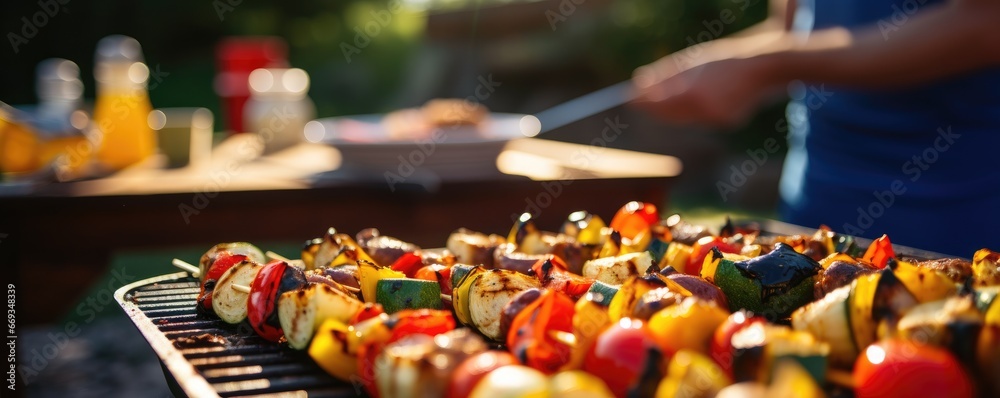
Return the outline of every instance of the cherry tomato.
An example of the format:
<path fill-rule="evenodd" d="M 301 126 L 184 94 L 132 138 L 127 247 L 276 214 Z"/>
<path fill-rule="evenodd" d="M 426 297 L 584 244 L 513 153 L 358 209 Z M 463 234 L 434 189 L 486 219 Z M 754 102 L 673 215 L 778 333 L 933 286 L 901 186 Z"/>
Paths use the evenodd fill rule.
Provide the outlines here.
<path fill-rule="evenodd" d="M 518 360 L 511 354 L 505 351 L 492 350 L 473 355 L 465 360 L 455 368 L 451 375 L 448 390 L 445 396 L 447 398 L 461 398 L 468 397 L 476 385 L 488 374 L 500 367 L 519 364 Z"/>
<path fill-rule="evenodd" d="M 405 253 L 392 264 L 390 268 L 396 271 L 402 272 L 409 278 L 414 278 L 414 276 L 421 267 L 423 267 L 423 260 L 419 255 L 412 253 Z"/>
<path fill-rule="evenodd" d="M 955 357 L 945 349 L 901 339 L 888 339 L 871 344 L 859 355 L 854 368 L 853 378 L 855 386 L 855 393 L 858 398 L 875 397 L 948 397 L 959 398 L 972 397 L 974 393 L 973 384 Z"/>
<path fill-rule="evenodd" d="M 624 205 L 613 217 L 609 225 L 612 229 L 620 232 L 622 237 L 634 240 L 639 234 L 644 232 L 648 234 L 651 227 L 659 221 L 659 214 L 655 205 L 643 202 L 633 201 Z"/>
<path fill-rule="evenodd" d="M 546 290 L 533 302 L 529 304 L 514 318 L 507 336 L 507 344 L 512 353 L 525 365 L 534 368 L 547 374 L 554 373 L 570 360 L 573 347 L 554 337 L 552 333 L 556 332 L 573 333 L 572 321 L 575 310 L 575 302 L 562 293 L 554 290 Z"/>
<path fill-rule="evenodd" d="M 307 280 L 303 271 L 290 265 L 286 261 L 274 260 L 264 266 L 255 277 L 251 285 L 247 304 L 248 308 L 248 320 L 253 329 L 263 338 L 268 341 L 277 342 L 284 336 L 278 319 L 277 308 L 277 301 L 282 293 L 301 288 L 307 285 Z"/>
<path fill-rule="evenodd" d="M 733 376 L 733 358 L 734 352 L 732 344 L 732 337 L 735 333 L 752 324 L 766 321 L 762 317 L 756 316 L 752 316 L 745 311 L 741 310 L 730 315 L 716 330 L 710 343 L 710 353 L 711 357 L 731 379 Z"/>
<path fill-rule="evenodd" d="M 742 248 L 740 245 L 727 242 L 724 238 L 710 236 L 706 236 L 698 240 L 693 246 L 691 254 L 684 272 L 688 274 L 699 276 L 706 256 L 710 253 L 712 248 L 718 247 L 721 252 L 728 253 L 740 253 Z"/>
<path fill-rule="evenodd" d="M 890 241 L 887 235 L 884 234 L 873 242 L 863 256 L 863 260 L 867 261 L 874 265 L 879 269 L 884 268 L 887 264 L 889 259 L 896 257 Z"/>
<path fill-rule="evenodd" d="M 583 370 L 595 375 L 604 381 L 616 397 L 626 397 L 632 389 L 643 382 L 642 377 L 650 375 L 649 367 L 662 368 L 653 374 L 657 378 L 653 383 L 658 383 L 663 376 L 662 365 L 665 361 L 663 350 L 641 320 L 625 318 L 608 326 L 595 340 L 594 344 L 590 347 L 584 360 Z"/>

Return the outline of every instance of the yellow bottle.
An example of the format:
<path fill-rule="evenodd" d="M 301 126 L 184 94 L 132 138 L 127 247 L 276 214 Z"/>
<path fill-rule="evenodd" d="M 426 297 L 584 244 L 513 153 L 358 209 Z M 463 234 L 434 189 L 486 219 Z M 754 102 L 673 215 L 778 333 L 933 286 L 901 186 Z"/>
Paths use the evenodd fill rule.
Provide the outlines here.
<path fill-rule="evenodd" d="M 99 136 L 99 143 L 95 154 L 97 162 L 108 169 L 119 170 L 144 160 L 156 151 L 156 138 L 147 121 L 152 108 L 146 86 L 150 72 L 144 63 L 139 43 L 134 38 L 118 35 L 104 37 L 98 44 L 95 74 L 97 82 L 97 96 L 94 112 L 94 124 Z"/>

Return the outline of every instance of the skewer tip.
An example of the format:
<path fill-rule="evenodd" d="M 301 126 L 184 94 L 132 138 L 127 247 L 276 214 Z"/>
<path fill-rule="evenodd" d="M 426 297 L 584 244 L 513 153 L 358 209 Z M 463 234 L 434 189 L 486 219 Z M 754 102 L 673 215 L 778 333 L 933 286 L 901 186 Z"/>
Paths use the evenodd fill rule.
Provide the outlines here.
<path fill-rule="evenodd" d="M 250 287 L 245 285 L 233 284 L 230 285 L 232 289 L 240 292 L 249 294 L 250 292 Z"/>

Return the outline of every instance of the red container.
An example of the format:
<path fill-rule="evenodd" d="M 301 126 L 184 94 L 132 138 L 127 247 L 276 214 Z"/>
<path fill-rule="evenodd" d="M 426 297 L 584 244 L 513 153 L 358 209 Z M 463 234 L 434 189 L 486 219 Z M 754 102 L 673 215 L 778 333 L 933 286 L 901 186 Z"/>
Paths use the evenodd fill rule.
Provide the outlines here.
<path fill-rule="evenodd" d="M 224 39 L 217 45 L 216 52 L 217 74 L 215 79 L 214 88 L 221 101 L 227 130 L 231 133 L 239 133 L 244 131 L 242 112 L 245 103 L 249 97 L 248 75 L 257 68 L 288 67 L 287 54 L 287 45 L 283 39 L 269 36 L 249 37 L 233 37 Z"/>

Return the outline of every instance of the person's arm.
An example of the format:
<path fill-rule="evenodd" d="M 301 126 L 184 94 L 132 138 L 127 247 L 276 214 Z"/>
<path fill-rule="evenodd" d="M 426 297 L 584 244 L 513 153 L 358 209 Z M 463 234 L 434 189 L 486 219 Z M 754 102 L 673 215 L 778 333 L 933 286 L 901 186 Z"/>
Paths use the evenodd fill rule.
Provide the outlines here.
<path fill-rule="evenodd" d="M 816 31 L 804 38 L 792 33 L 772 30 L 750 36 L 717 40 L 667 57 L 637 70 L 633 80 L 639 92 L 638 103 L 668 120 L 727 125 L 739 124 L 769 95 L 784 88 L 789 81 L 797 80 L 851 87 L 888 88 L 918 84 L 990 66 L 1000 65 L 1000 29 L 995 29 L 995 21 L 1000 20 L 1000 0 L 956 0 L 946 4 L 921 10 L 904 21 L 885 19 L 878 24 L 854 31 L 838 28 Z"/>

